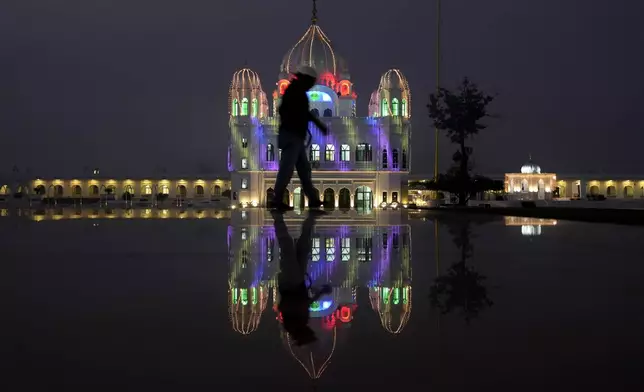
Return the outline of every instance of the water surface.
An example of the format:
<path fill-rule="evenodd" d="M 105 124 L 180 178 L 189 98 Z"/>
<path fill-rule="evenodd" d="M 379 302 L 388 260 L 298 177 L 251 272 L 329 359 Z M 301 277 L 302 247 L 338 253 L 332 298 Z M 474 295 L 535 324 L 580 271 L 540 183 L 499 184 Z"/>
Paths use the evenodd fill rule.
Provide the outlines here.
<path fill-rule="evenodd" d="M 644 268 L 641 261 L 642 228 L 513 218 L 450 217 L 435 221 L 431 215 L 402 212 L 357 217 L 338 213 L 320 220 L 315 231 L 309 272 L 315 284 L 329 283 L 335 288 L 331 303 L 319 304 L 312 323 L 321 340 L 310 348 L 293 348 L 282 332 L 278 313 L 274 310 L 276 274 L 279 270 L 279 252 L 270 216 L 262 212 L 243 217 L 235 210 L 230 219 L 67 219 L 38 221 L 16 217 L 0 217 L 2 256 L 0 279 L 5 305 L 3 359 L 8 365 L 3 390 L 125 391 L 134 390 L 212 390 L 220 387 L 261 388 L 283 385 L 331 390 L 422 388 L 443 391 L 486 390 L 621 390 L 642 387 L 641 371 L 644 360 Z M 296 239 L 302 216 L 291 215 L 286 221 Z"/>

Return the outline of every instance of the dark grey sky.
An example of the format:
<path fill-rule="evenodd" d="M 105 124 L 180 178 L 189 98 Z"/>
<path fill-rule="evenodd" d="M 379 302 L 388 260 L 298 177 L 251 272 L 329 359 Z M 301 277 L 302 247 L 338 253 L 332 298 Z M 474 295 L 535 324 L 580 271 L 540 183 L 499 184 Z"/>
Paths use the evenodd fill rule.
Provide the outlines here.
<path fill-rule="evenodd" d="M 139 175 L 152 172 L 159 166 L 166 166 L 169 173 L 189 173 L 205 167 L 224 173 L 227 129 L 227 91 L 232 73 L 246 63 L 260 74 L 265 91 L 273 91 L 282 57 L 309 26 L 311 0 L 250 0 L 225 2 L 213 0 L 4 0 L 0 6 L 0 132 L 1 138 L 0 173 L 10 171 L 14 163 L 43 175 L 80 175 L 85 167 L 101 166 L 106 173 Z M 642 150 L 644 128 L 638 114 L 644 98 L 644 29 L 641 22 L 642 1 L 614 0 L 604 3 L 580 0 L 443 0 L 443 81 L 448 88 L 467 75 L 488 92 L 499 94 L 493 110 L 501 116 L 474 143 L 478 171 L 503 172 L 518 169 L 530 152 L 544 170 L 560 172 L 644 173 Z M 413 98 L 414 172 L 432 172 L 433 131 L 425 111 L 428 93 L 434 88 L 434 0 L 319 0 L 319 23 L 334 43 L 335 50 L 347 60 L 358 94 L 359 115 L 365 115 L 370 92 L 377 86 L 380 75 L 390 67 L 399 67 L 410 80 Z M 443 139 L 441 166 L 445 169 L 454 148 Z"/>

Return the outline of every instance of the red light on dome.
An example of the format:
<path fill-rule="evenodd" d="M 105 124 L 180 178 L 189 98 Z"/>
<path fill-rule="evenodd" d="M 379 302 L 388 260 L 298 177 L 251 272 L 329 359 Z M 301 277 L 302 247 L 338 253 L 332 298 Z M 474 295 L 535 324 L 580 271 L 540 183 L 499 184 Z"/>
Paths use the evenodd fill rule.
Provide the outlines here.
<path fill-rule="evenodd" d="M 340 82 L 340 95 L 343 96 L 348 96 L 350 93 L 350 84 L 348 81 L 344 80 L 345 81 Z"/>
<path fill-rule="evenodd" d="M 281 80 L 278 82 L 279 94 L 282 95 L 283 95 L 286 89 L 290 83 L 288 80 Z"/>
<path fill-rule="evenodd" d="M 352 319 L 352 313 L 353 313 L 351 308 L 347 306 L 342 306 L 338 311 L 338 317 L 342 322 L 347 323 L 351 321 Z"/>
<path fill-rule="evenodd" d="M 335 88 L 336 82 L 335 76 L 329 72 L 326 72 L 319 76 L 318 80 L 318 84 L 325 85 L 331 88 Z"/>

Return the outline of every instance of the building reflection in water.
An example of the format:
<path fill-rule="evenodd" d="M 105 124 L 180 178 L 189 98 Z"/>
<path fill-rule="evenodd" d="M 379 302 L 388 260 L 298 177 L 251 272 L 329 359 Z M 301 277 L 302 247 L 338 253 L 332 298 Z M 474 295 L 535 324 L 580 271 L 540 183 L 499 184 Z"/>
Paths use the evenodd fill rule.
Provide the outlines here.
<path fill-rule="evenodd" d="M 333 292 L 310 305 L 310 326 L 318 336 L 318 342 L 308 346 L 296 347 L 288 335 L 282 332 L 282 339 L 287 349 L 313 379 L 319 378 L 328 366 L 335 351 L 347 337 L 358 308 L 358 297 L 364 295 L 360 303 L 368 303 L 379 316 L 382 327 L 392 334 L 402 333 L 410 318 L 412 307 L 411 233 L 406 214 L 385 211 L 357 217 L 336 212 L 319 218 L 311 239 L 311 251 L 307 268 L 313 286 L 331 285 Z M 279 301 L 277 278 L 279 272 L 280 252 L 271 216 L 266 210 L 252 210 L 243 215 L 233 212 L 227 234 L 229 262 L 229 314 L 233 330 L 246 335 L 258 330 L 263 312 L 267 309 L 270 295 L 276 321 L 281 323 L 281 315 L 277 309 Z M 291 236 L 297 240 L 303 217 L 288 213 L 285 218 Z"/>
<path fill-rule="evenodd" d="M 522 235 L 527 236 L 538 236 L 542 234 L 542 226 L 557 226 L 557 220 L 551 219 L 547 219 L 527 217 L 518 217 L 506 216 L 505 219 L 505 226 L 520 226 Z"/>

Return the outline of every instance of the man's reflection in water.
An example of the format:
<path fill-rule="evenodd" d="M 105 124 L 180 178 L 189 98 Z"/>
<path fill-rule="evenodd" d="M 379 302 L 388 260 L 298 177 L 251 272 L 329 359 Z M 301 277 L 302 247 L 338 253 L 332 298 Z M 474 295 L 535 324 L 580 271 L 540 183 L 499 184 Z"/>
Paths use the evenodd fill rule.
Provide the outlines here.
<path fill-rule="evenodd" d="M 307 273 L 308 258 L 311 250 L 311 236 L 318 214 L 311 211 L 303 223 L 299 239 L 295 242 L 289 233 L 282 214 L 274 212 L 273 215 L 276 232 L 281 253 L 280 270 L 278 277 L 278 286 L 280 297 L 278 308 L 282 315 L 284 329 L 290 334 L 297 346 L 306 345 L 317 340 L 314 331 L 308 326 L 309 318 L 309 308 L 312 302 L 316 301 L 323 295 L 331 293 L 331 287 L 327 285 L 323 286 L 318 290 L 310 287 L 310 278 Z"/>

